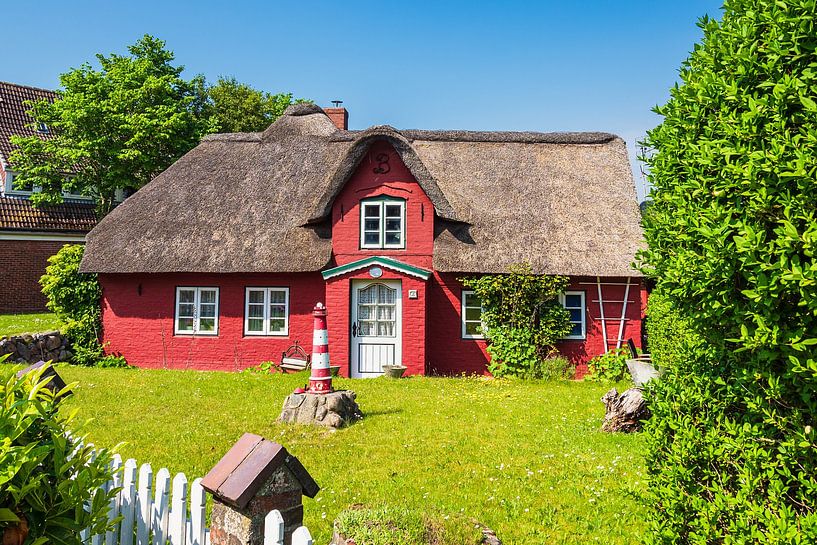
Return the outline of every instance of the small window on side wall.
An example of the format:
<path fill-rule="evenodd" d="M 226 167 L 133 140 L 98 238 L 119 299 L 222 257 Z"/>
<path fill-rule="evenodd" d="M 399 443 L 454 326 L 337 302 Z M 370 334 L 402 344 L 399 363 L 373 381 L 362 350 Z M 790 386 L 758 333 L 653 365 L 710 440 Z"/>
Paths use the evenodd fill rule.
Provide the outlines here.
<path fill-rule="evenodd" d="M 370 199 L 361 201 L 361 235 L 360 242 L 361 248 L 372 249 L 401 249 L 405 247 L 405 200 L 382 198 L 380 199 Z"/>
<path fill-rule="evenodd" d="M 288 336 L 289 294 L 289 289 L 280 287 L 247 287 L 246 292 L 244 331 L 245 335 L 262 336 Z"/>
<path fill-rule="evenodd" d="M 568 335 L 563 338 L 568 339 L 586 339 L 586 334 L 585 291 L 568 291 L 560 296 L 560 301 L 563 307 L 569 312 L 572 329 Z"/>
<path fill-rule="evenodd" d="M 219 289 L 214 287 L 178 287 L 176 291 L 175 325 L 174 333 L 184 335 L 218 335 L 218 319 Z"/>
<path fill-rule="evenodd" d="M 481 302 L 473 291 L 463 291 L 461 303 L 462 339 L 484 339 L 484 325 L 482 321 L 482 307 Z"/>

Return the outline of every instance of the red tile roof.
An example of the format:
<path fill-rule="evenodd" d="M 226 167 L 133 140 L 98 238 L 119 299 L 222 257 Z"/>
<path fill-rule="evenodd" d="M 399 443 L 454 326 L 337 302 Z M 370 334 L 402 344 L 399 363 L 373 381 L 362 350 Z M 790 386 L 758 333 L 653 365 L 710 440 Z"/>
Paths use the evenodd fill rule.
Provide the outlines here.
<path fill-rule="evenodd" d="M 5 82 L 0 82 L 0 154 L 7 163 L 9 155 L 14 148 L 9 139 L 13 135 L 20 135 L 24 136 L 35 135 L 47 137 L 47 134 L 40 133 L 32 126 L 33 120 L 27 112 L 30 108 L 25 101 L 36 101 L 40 99 L 54 100 L 58 96 L 56 92 L 48 90 Z"/>
<path fill-rule="evenodd" d="M 12 197 L 0 197 L 0 231 L 37 231 L 87 233 L 97 222 L 95 210 L 95 206 L 91 203 L 68 201 L 61 204 L 37 208 L 27 199 Z"/>

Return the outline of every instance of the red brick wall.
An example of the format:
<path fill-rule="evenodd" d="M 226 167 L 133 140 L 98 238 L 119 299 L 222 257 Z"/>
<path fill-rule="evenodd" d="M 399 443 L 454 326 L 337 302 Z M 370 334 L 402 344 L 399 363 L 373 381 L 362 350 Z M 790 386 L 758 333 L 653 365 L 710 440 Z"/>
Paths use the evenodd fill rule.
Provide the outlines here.
<path fill-rule="evenodd" d="M 100 279 L 103 290 L 103 334 L 110 351 L 120 353 L 133 365 L 154 368 L 187 368 L 217 370 L 239 370 L 270 360 L 279 362 L 283 351 L 297 340 L 310 354 L 312 346 L 312 309 L 317 301 L 324 301 L 324 283 L 319 273 L 300 273 L 291 275 L 179 274 L 145 275 L 125 274 L 121 275 L 101 274 Z M 290 292 L 289 336 L 244 336 L 245 287 L 288 287 Z M 177 286 L 219 286 L 219 328 L 217 336 L 204 336 L 174 335 L 175 290 Z"/>
<path fill-rule="evenodd" d="M 338 265 L 375 255 L 382 255 L 428 269 L 432 267 L 434 224 L 433 205 L 394 149 L 386 142 L 376 142 L 370 149 L 335 200 L 332 213 L 333 229 L 333 252 Z M 360 200 L 379 195 L 388 195 L 406 200 L 406 240 L 405 249 L 360 249 Z M 388 172 L 381 174 L 375 173 L 374 169 L 383 166 L 377 158 L 380 154 L 388 156 Z"/>
<path fill-rule="evenodd" d="M 39 278 L 45 273 L 48 258 L 57 253 L 65 243 L 61 241 L 44 241 L 0 240 L 0 313 L 46 312 L 45 299 L 40 290 Z"/>

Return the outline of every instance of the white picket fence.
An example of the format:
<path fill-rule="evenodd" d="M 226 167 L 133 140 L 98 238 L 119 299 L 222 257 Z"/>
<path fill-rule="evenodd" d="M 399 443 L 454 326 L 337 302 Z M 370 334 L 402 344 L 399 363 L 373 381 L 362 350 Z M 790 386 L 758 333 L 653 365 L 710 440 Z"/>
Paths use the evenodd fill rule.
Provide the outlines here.
<path fill-rule="evenodd" d="M 137 462 L 130 458 L 122 464 L 121 458 L 117 453 L 110 464 L 115 471 L 113 479 L 106 484 L 106 490 L 122 487 L 120 491 L 110 502 L 108 519 L 112 521 L 122 516 L 115 530 L 109 531 L 104 535 L 89 536 L 87 529 L 82 536 L 83 542 L 92 545 L 210 545 L 210 534 L 206 524 L 206 491 L 202 488 L 200 477 L 194 480 L 188 489 L 188 481 L 184 473 L 179 473 L 172 478 L 168 469 L 162 468 L 156 473 L 155 480 L 150 464 L 144 464 L 137 470 Z M 266 516 L 264 545 L 284 545 L 284 521 L 279 511 L 272 511 Z M 306 527 L 300 526 L 293 534 L 292 545 L 312 545 L 313 541 Z"/>

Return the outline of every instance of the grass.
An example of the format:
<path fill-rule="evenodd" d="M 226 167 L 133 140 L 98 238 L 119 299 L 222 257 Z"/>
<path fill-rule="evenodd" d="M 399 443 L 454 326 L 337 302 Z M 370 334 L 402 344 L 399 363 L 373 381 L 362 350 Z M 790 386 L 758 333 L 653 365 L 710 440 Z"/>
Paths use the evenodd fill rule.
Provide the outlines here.
<path fill-rule="evenodd" d="M 351 505 L 444 514 L 476 520 L 494 530 L 505 544 L 552 543 L 587 543 L 628 544 L 640 541 L 642 507 L 635 498 L 643 471 L 640 435 L 609 435 L 599 431 L 604 406 L 598 401 L 608 386 L 578 382 L 528 382 L 489 380 L 478 378 L 426 378 L 358 380 L 338 379 L 335 386 L 356 390 L 365 420 L 337 433 L 311 427 L 282 425 L 276 422 L 285 396 L 306 380 L 306 375 L 233 374 L 209 372 L 61 367 L 60 372 L 69 381 L 79 382 L 75 395 L 65 401 L 65 409 L 78 409 L 80 420 L 93 418 L 86 430 L 96 445 L 112 446 L 123 441 L 122 456 L 185 473 L 190 479 L 204 475 L 243 432 L 253 432 L 281 443 L 304 464 L 322 488 L 315 500 L 304 498 L 305 520 L 317 544 L 330 541 L 333 520 Z"/>
<path fill-rule="evenodd" d="M 62 325 L 53 313 L 27 313 L 25 314 L 0 314 L 0 337 L 6 336 L 17 335 L 23 333 L 35 333 L 48 331 L 59 330 Z"/>

